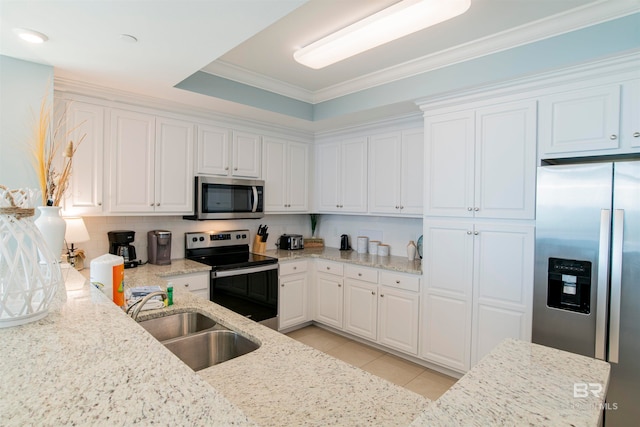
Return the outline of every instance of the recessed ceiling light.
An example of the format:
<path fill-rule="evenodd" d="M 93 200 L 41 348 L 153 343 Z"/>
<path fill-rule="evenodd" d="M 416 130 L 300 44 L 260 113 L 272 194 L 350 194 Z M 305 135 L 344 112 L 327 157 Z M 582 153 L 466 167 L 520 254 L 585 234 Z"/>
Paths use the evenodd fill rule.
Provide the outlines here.
<path fill-rule="evenodd" d="M 122 34 L 121 33 L 120 38 L 123 42 L 130 43 L 135 43 L 139 40 L 136 37 L 128 34 Z"/>
<path fill-rule="evenodd" d="M 15 28 L 13 31 L 22 39 L 28 42 L 37 44 L 42 43 L 48 40 L 48 37 L 44 34 L 37 31 L 32 30 L 23 28 Z"/>

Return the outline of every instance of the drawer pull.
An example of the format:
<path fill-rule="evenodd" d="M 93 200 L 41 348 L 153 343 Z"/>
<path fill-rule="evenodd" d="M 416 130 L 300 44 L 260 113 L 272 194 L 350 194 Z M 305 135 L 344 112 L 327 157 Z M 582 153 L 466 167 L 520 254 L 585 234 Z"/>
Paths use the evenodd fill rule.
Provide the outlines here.
<path fill-rule="evenodd" d="M 284 287 L 285 285 L 286 284 L 281 284 L 281 287 Z"/>
<path fill-rule="evenodd" d="M 186 288 L 190 287 L 189 286 L 189 283 L 185 283 L 184 286 Z"/>
<path fill-rule="evenodd" d="M 342 287 L 342 285 L 340 284 L 338 284 L 338 287 Z"/>
<path fill-rule="evenodd" d="M 396 284 L 400 284 L 400 280 L 396 280 L 396 282 L 395 280 Z"/>
<path fill-rule="evenodd" d="M 384 294 L 380 294 L 381 299 L 383 296 L 384 298 Z"/>
<path fill-rule="evenodd" d="M 297 267 L 295 266 L 294 265 L 293 270 L 297 270 Z"/>
<path fill-rule="evenodd" d="M 328 270 L 330 270 L 330 267 L 328 266 L 325 268 Z"/>
<path fill-rule="evenodd" d="M 358 273 L 358 276 L 361 277 L 362 275 L 362 273 Z"/>
<path fill-rule="evenodd" d="M 373 291 L 370 293 L 373 295 L 375 295 L 375 292 Z"/>

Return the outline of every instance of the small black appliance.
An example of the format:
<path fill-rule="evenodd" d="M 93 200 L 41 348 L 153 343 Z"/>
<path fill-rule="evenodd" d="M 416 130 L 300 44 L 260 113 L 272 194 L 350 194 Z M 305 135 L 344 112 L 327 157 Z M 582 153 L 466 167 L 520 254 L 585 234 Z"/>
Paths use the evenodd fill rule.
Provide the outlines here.
<path fill-rule="evenodd" d="M 341 234 L 341 239 L 340 250 L 350 250 L 352 249 L 349 242 L 349 237 L 347 234 L 343 234 L 342 236 Z"/>
<path fill-rule="evenodd" d="M 136 253 L 135 248 L 132 244 L 135 236 L 135 232 L 127 230 L 108 231 L 109 249 L 109 253 L 124 257 L 124 268 L 132 268 L 138 266 L 139 262 L 136 258 Z"/>

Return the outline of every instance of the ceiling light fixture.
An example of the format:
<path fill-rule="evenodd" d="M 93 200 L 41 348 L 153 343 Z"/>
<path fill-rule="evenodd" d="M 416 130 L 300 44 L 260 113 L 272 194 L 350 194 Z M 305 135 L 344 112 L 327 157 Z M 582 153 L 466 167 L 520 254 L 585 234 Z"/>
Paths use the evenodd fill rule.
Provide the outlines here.
<path fill-rule="evenodd" d="M 340 61 L 365 51 L 460 15 L 469 9 L 471 0 L 404 0 L 387 8 L 296 51 L 293 56 L 296 61 L 310 68 L 319 69 Z"/>
<path fill-rule="evenodd" d="M 37 31 L 32 30 L 23 28 L 15 28 L 13 31 L 22 39 L 30 43 L 39 44 L 44 42 L 48 40 L 48 37 L 44 34 Z"/>

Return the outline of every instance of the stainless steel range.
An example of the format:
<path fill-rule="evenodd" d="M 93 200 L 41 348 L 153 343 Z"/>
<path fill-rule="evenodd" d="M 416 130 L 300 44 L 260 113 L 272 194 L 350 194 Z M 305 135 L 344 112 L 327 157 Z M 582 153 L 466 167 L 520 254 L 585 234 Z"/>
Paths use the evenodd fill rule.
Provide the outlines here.
<path fill-rule="evenodd" d="M 249 230 L 230 230 L 224 231 L 185 233 L 185 258 L 212 266 L 210 285 L 210 300 L 231 310 L 274 329 L 278 329 L 278 259 L 258 254 L 254 254 L 249 251 L 249 246 L 251 239 L 251 234 Z"/>

